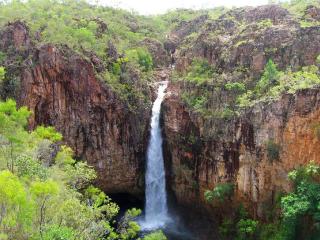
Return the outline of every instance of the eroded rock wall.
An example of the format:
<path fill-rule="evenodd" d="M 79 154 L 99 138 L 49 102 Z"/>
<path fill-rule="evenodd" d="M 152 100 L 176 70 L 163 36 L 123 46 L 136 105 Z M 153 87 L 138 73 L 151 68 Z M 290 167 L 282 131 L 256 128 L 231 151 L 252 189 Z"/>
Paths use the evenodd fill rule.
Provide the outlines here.
<path fill-rule="evenodd" d="M 21 49 L 26 52 L 19 69 L 16 69 L 16 74 L 20 80 L 18 101 L 19 105 L 26 105 L 33 112 L 30 121 L 30 127 L 34 128 L 38 125 L 52 125 L 63 134 L 65 143 L 72 147 L 77 158 L 84 159 L 97 170 L 98 175 L 97 184 L 108 193 L 119 192 L 126 192 L 136 194 L 143 192 L 144 161 L 147 139 L 150 109 L 141 103 L 135 111 L 130 110 L 125 102 L 120 99 L 114 92 L 98 79 L 94 70 L 93 64 L 67 47 L 47 44 L 34 48 L 30 43 L 27 26 L 20 21 L 9 25 L 6 29 L 2 31 L 1 36 L 4 40 L 0 50 L 6 52 L 9 48 L 13 49 L 12 55 L 20 53 Z"/>
<path fill-rule="evenodd" d="M 177 71 L 183 73 L 187 70 L 193 59 L 199 58 L 206 59 L 214 69 L 217 77 L 208 85 L 190 84 L 188 80 L 170 83 L 169 92 L 163 106 L 163 122 L 165 138 L 165 149 L 170 185 L 179 203 L 187 206 L 211 209 L 204 199 L 204 190 L 213 189 L 218 183 L 233 182 L 236 188 L 235 202 L 244 201 L 255 216 L 263 217 L 266 212 L 265 206 L 274 202 L 277 194 L 290 190 L 290 183 L 287 177 L 288 172 L 312 160 L 320 164 L 320 140 L 315 128 L 320 126 L 320 88 L 299 91 L 294 94 L 285 94 L 278 100 L 268 103 L 259 103 L 243 112 L 237 117 L 229 120 L 215 117 L 214 113 L 228 104 L 230 97 L 223 87 L 222 79 L 231 82 L 250 83 L 253 87 L 259 79 L 268 59 L 273 59 L 279 69 L 300 70 L 302 66 L 316 65 L 316 59 L 320 52 L 320 28 L 317 26 L 302 28 L 299 23 L 287 10 L 275 5 L 252 8 L 243 8 L 231 10 L 214 21 L 207 20 L 196 33 L 187 37 L 181 36 L 175 54 Z M 203 92 L 207 93 L 208 101 L 205 109 L 214 114 L 208 117 L 202 116 L 187 105 L 182 96 L 189 92 L 200 97 Z M 314 16 L 318 8 L 310 6 L 308 14 Z M 173 31 L 172 36 L 177 36 L 178 28 Z"/>
<path fill-rule="evenodd" d="M 290 185 L 286 174 L 295 168 L 312 161 L 320 164 L 320 140 L 315 130 L 315 126 L 320 126 L 320 88 L 299 91 L 296 95 L 286 94 L 278 101 L 268 104 L 261 103 L 248 110 L 238 119 L 226 122 L 214 127 L 228 129 L 225 135 L 204 139 L 205 130 L 198 120 L 192 116 L 178 97 L 179 91 L 173 84 L 169 88 L 169 93 L 164 103 L 163 110 L 166 158 L 171 162 L 170 172 L 171 186 L 179 202 L 185 205 L 205 204 L 204 191 L 212 188 L 218 183 L 229 181 L 234 181 L 236 188 L 236 197 L 256 206 L 252 210 L 259 216 L 263 216 L 263 203 L 272 200 L 277 192 L 290 190 Z M 270 141 L 280 148 L 279 159 L 269 159 L 267 146 Z"/>

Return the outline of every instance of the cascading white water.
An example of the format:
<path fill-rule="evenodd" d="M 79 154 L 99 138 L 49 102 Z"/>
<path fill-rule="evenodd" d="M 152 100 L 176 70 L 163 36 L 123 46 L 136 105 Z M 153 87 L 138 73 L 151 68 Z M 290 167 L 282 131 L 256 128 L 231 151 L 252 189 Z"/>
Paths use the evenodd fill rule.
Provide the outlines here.
<path fill-rule="evenodd" d="M 145 193 L 146 195 L 145 218 L 144 222 L 141 224 L 143 229 L 155 229 L 163 227 L 169 219 L 168 215 L 167 200 L 165 177 L 165 172 L 163 156 L 162 149 L 162 137 L 160 125 L 160 116 L 161 104 L 165 95 L 165 91 L 167 87 L 167 82 L 161 82 L 158 89 L 158 93 L 157 98 L 153 104 L 152 110 L 151 127 L 151 134 L 147 151 L 147 162 L 146 175 L 145 179 L 146 185 Z"/>

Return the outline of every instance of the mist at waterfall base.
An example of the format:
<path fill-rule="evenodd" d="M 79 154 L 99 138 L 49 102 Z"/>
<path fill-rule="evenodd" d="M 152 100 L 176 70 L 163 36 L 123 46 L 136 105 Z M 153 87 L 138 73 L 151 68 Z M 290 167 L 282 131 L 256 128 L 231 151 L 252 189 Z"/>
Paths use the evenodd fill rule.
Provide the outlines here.
<path fill-rule="evenodd" d="M 162 141 L 163 143 L 160 121 L 161 105 L 165 95 L 165 91 L 167 87 L 168 82 L 159 82 L 157 97 L 153 104 L 152 110 L 150 138 L 147 151 L 147 157 L 145 181 L 145 205 L 144 214 L 139 220 L 143 233 L 160 229 L 164 231 L 170 240 L 179 239 L 189 239 L 187 232 L 180 223 L 179 217 L 175 214 L 169 214 L 168 208 L 166 186 L 166 181 L 162 145 Z"/>

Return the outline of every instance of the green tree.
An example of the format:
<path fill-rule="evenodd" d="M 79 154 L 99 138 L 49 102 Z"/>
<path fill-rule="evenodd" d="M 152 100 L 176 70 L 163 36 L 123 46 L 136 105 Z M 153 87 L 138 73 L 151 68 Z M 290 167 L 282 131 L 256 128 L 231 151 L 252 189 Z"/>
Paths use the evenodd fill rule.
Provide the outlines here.
<path fill-rule="evenodd" d="M 260 80 L 257 84 L 256 86 L 256 90 L 258 94 L 263 94 L 267 92 L 270 88 L 272 86 L 278 84 L 279 77 L 280 75 L 279 71 L 278 71 L 275 63 L 270 59 L 265 66 L 264 71 Z"/>
<path fill-rule="evenodd" d="M 119 234 L 119 238 L 123 240 L 128 240 L 136 238 L 137 235 L 140 230 L 140 227 L 134 220 L 137 216 L 141 214 L 141 210 L 140 209 L 132 208 L 134 209 L 127 210 L 127 211 L 118 224 L 117 233 Z"/>
<path fill-rule="evenodd" d="M 30 156 L 26 155 L 22 155 L 18 156 L 16 161 L 17 175 L 20 177 L 25 177 L 33 179 L 38 179 L 45 180 L 47 177 L 48 173 L 46 168 L 42 166 L 40 162 Z"/>
<path fill-rule="evenodd" d="M 85 197 L 90 201 L 90 205 L 95 209 L 98 209 L 99 211 L 104 213 L 104 217 L 107 221 L 111 220 L 118 214 L 119 210 L 119 206 L 111 201 L 111 198 L 110 198 L 103 192 L 99 189 L 95 187 L 91 186 L 89 186 L 85 191 Z"/>
<path fill-rule="evenodd" d="M 20 181 L 17 176 L 7 170 L 0 172 L 0 232 L 6 235 L 10 239 L 20 239 L 25 236 L 26 233 L 31 230 L 33 213 L 32 203 L 30 201 L 27 196 L 27 193 L 23 185 Z"/>
<path fill-rule="evenodd" d="M 47 180 L 43 182 L 39 181 L 36 181 L 31 184 L 30 191 L 35 202 L 36 202 L 37 210 L 37 224 L 39 227 L 39 233 L 41 237 L 42 238 L 43 238 L 43 234 L 45 223 L 46 225 L 47 217 L 47 209 L 51 199 L 58 194 L 59 188 L 57 183 L 51 180 Z"/>
<path fill-rule="evenodd" d="M 205 193 L 205 199 L 210 202 L 214 200 L 218 200 L 218 201 L 222 202 L 228 198 L 229 199 L 233 195 L 234 189 L 234 185 L 231 183 L 221 183 L 216 185 L 212 191 L 208 190 Z"/>
<path fill-rule="evenodd" d="M 74 230 L 70 228 L 62 226 L 54 225 L 50 225 L 46 227 L 42 240 L 76 240 Z"/>
<path fill-rule="evenodd" d="M 25 141 L 29 136 L 25 128 L 27 124 L 27 119 L 30 114 L 26 107 L 22 107 L 17 110 L 15 101 L 10 99 L 5 102 L 0 102 L 0 134 L 2 137 L 2 143 L 3 151 L 6 153 L 4 157 L 5 158 L 7 168 L 13 172 L 14 171 L 15 161 L 17 157 L 23 148 Z"/>
<path fill-rule="evenodd" d="M 141 227 L 133 220 L 142 211 L 135 209 L 127 212 L 122 220 L 117 225 L 114 220 L 119 211 L 119 207 L 104 193 L 91 185 L 96 177 L 95 170 L 84 162 L 74 160 L 72 150 L 66 146 L 61 146 L 59 151 L 48 164 L 43 161 L 43 150 L 52 153 L 49 146 L 55 142 L 61 140 L 62 136 L 51 127 L 40 126 L 34 132 L 29 132 L 25 129 L 29 112 L 24 108 L 17 109 L 13 99 L 6 102 L 0 102 L 0 165 L 2 169 L 9 169 L 0 172 L 0 239 L 29 239 L 38 240 L 51 239 L 64 240 L 121 239 L 131 240 L 136 238 Z M 14 169 L 6 164 L 11 151 L 14 157 L 13 165 Z M 15 144 L 13 149 L 7 146 L 13 139 Z M 41 155 L 39 152 L 41 147 Z"/>
<path fill-rule="evenodd" d="M 55 130 L 54 127 L 48 126 L 50 127 L 39 126 L 34 130 L 33 134 L 42 139 L 47 139 L 53 142 L 61 141 L 62 139 L 62 135 Z"/>
<path fill-rule="evenodd" d="M 134 48 L 136 49 L 131 49 L 126 51 L 126 57 L 127 57 L 129 61 L 137 63 L 141 68 L 142 66 L 143 71 L 148 71 L 152 69 L 153 65 L 153 60 L 151 55 L 147 49 L 143 48 Z"/>
<path fill-rule="evenodd" d="M 302 167 L 289 173 L 288 177 L 294 184 L 294 191 L 288 194 L 281 199 L 281 203 L 283 218 L 282 228 L 283 234 L 283 239 L 298 239 L 302 238 L 307 239 L 316 239 L 320 234 L 320 230 L 318 227 L 320 223 L 320 167 L 311 161 L 307 166 Z"/>

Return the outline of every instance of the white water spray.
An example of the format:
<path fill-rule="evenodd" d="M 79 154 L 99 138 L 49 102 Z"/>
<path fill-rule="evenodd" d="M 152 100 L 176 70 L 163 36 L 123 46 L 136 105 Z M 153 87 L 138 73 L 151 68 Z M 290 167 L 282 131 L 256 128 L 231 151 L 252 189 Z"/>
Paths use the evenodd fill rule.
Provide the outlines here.
<path fill-rule="evenodd" d="M 142 224 L 142 228 L 147 230 L 160 228 L 165 226 L 169 219 L 168 215 L 167 200 L 165 177 L 165 172 L 163 156 L 162 149 L 162 138 L 160 124 L 160 116 L 161 104 L 165 95 L 165 91 L 167 87 L 167 82 L 161 82 L 158 89 L 158 93 L 157 98 L 153 104 L 152 110 L 151 127 L 151 134 L 148 147 L 147 154 L 147 164 L 145 182 L 146 180 L 146 188 L 145 192 L 146 196 L 145 219 Z"/>

